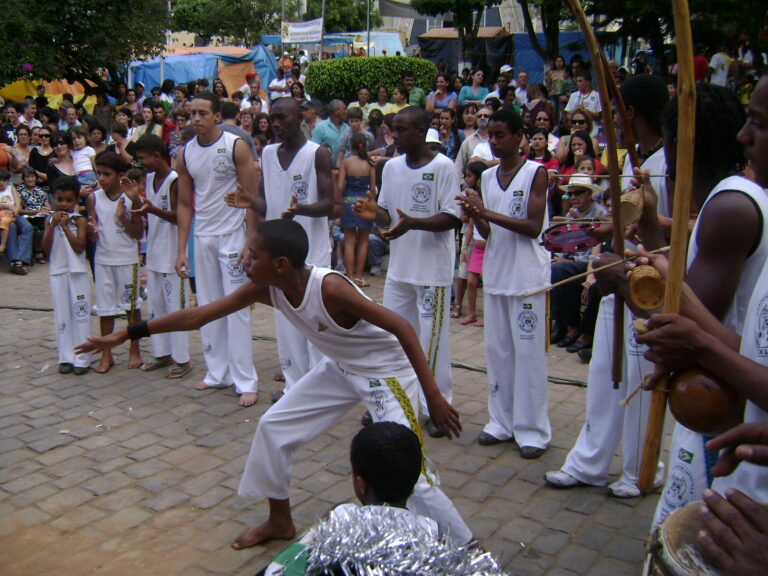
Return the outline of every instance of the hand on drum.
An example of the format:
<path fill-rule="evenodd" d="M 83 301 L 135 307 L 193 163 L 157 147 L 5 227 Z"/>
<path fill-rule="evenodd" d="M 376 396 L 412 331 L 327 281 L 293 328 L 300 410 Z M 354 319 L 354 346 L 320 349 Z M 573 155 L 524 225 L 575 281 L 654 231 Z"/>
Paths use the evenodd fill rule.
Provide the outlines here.
<path fill-rule="evenodd" d="M 756 576 L 765 574 L 768 563 L 768 507 L 749 498 L 737 490 L 726 490 L 726 499 L 711 490 L 705 490 L 703 495 L 704 503 L 700 514 L 706 530 L 699 532 L 699 539 L 711 559 L 723 572 L 726 576 Z"/>
<path fill-rule="evenodd" d="M 768 466 L 768 422 L 753 422 L 739 425 L 716 437 L 707 442 L 706 446 L 707 450 L 722 450 L 720 458 L 711 471 L 714 476 L 726 476 L 733 472 L 742 461 L 750 462 L 762 466 Z"/>

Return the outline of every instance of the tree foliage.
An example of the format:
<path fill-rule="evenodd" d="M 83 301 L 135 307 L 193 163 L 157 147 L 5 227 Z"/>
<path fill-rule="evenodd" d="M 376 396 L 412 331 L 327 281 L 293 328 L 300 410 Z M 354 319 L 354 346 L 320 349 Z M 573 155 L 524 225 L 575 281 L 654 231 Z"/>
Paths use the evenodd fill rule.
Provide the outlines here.
<path fill-rule="evenodd" d="M 417 84 L 427 92 L 432 90 L 432 80 L 437 72 L 437 68 L 433 62 L 421 58 L 401 57 L 373 57 L 359 58 L 347 57 L 338 59 L 324 60 L 311 63 L 307 72 L 307 91 L 316 99 L 327 102 L 332 99 L 338 98 L 349 102 L 357 99 L 357 92 L 361 86 L 368 86 L 374 95 L 377 86 L 385 85 L 391 93 L 394 88 L 402 84 L 403 72 L 412 71 Z"/>
<path fill-rule="evenodd" d="M 256 2 L 249 0 L 177 0 L 173 6 L 172 25 L 175 31 L 186 31 L 199 35 L 208 44 L 215 35 L 221 37 L 225 40 L 250 46 L 259 42 L 261 35 L 269 33 L 278 33 L 283 7 L 280 0 L 260 0 Z M 297 4 L 296 0 L 289 0 L 284 3 L 285 14 L 295 14 Z"/>
<path fill-rule="evenodd" d="M 166 0 L 68 0 L 57 2 L 46 0 L 6 0 L 4 10 L 4 24 L 0 29 L 0 85 L 22 78 L 50 80 L 63 79 L 73 82 L 94 82 L 101 88 L 106 88 L 106 72 L 115 79 L 127 62 L 144 57 L 157 56 L 164 45 L 168 17 Z"/>
<path fill-rule="evenodd" d="M 327 0 L 325 6 L 325 17 L 324 28 L 326 33 L 347 32 L 366 30 L 369 0 Z M 307 7 L 306 20 L 314 19 L 321 17 L 321 2 L 310 2 Z M 370 0 L 371 9 L 370 22 L 371 29 L 382 25 L 383 21 L 378 12 L 374 9 L 375 3 Z"/>
<path fill-rule="evenodd" d="M 458 33 L 459 52 L 462 60 L 466 61 L 470 60 L 470 50 L 476 40 L 481 20 L 485 9 L 500 4 L 501 0 L 412 0 L 411 6 L 421 14 L 431 16 L 449 13 L 453 13 L 453 24 Z"/>

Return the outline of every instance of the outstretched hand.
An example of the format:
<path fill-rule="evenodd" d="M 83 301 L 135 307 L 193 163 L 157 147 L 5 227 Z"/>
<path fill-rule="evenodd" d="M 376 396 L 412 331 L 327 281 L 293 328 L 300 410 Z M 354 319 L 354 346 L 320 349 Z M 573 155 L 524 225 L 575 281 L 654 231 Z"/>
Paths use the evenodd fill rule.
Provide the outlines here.
<path fill-rule="evenodd" d="M 462 429 L 458 412 L 449 404 L 441 394 L 438 397 L 431 400 L 427 398 L 427 406 L 431 422 L 449 438 L 454 436 L 459 437 Z"/>
<path fill-rule="evenodd" d="M 356 203 L 352 205 L 352 211 L 359 215 L 360 217 L 371 220 L 375 219 L 378 211 L 378 207 L 373 190 L 369 190 L 365 199 L 361 198 L 357 199 Z"/>
<path fill-rule="evenodd" d="M 382 233 L 383 238 L 387 240 L 392 240 L 401 236 L 413 228 L 414 219 L 410 216 L 406 214 L 400 209 L 396 209 L 399 219 L 394 225 Z"/>
<path fill-rule="evenodd" d="M 462 209 L 471 216 L 480 214 L 480 213 L 483 208 L 482 200 L 479 195 L 475 190 L 467 188 L 464 195 L 457 195 L 455 198 Z"/>
<path fill-rule="evenodd" d="M 153 206 L 148 200 L 144 200 L 138 208 L 130 211 L 134 214 L 138 214 L 140 215 L 149 214 Z"/>
<path fill-rule="evenodd" d="M 82 354 L 99 351 L 106 350 L 121 344 L 127 340 L 128 336 L 126 331 L 116 332 L 103 337 L 95 338 L 89 337 L 85 343 L 77 345 L 74 349 L 77 354 Z"/>
<path fill-rule="evenodd" d="M 224 195 L 224 199 L 228 206 L 241 209 L 248 209 L 252 207 L 252 198 L 240 184 L 236 184 L 236 190 L 226 192 Z"/>
<path fill-rule="evenodd" d="M 753 422 L 741 424 L 708 441 L 705 446 L 709 450 L 721 450 L 720 457 L 711 472 L 715 476 L 726 476 L 733 472 L 740 463 L 744 461 L 763 466 L 768 466 L 768 422 Z"/>

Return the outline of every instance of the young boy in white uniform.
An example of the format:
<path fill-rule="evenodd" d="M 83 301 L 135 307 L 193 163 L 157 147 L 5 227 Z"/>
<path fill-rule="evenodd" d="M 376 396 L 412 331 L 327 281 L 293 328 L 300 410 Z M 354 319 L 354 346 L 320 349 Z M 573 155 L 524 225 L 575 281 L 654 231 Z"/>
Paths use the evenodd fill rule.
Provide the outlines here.
<path fill-rule="evenodd" d="M 88 229 L 91 240 L 96 243 L 94 260 L 95 264 L 94 278 L 96 291 L 93 309 L 100 319 L 100 329 L 102 337 L 114 331 L 115 317 L 126 311 L 128 323 L 141 320 L 139 285 L 139 266 L 138 243 L 143 234 L 143 223 L 140 215 L 131 212 L 132 202 L 123 192 L 121 180 L 129 167 L 122 157 L 115 153 L 107 151 L 96 156 L 95 162 L 99 188 L 87 197 L 89 218 Z M 111 351 L 105 350 L 99 365 L 95 370 L 98 374 L 108 372 L 115 363 Z M 143 365 L 138 344 L 133 342 L 129 354 L 129 370 Z"/>
<path fill-rule="evenodd" d="M 161 138 L 153 134 L 148 134 L 137 140 L 134 151 L 146 172 L 145 200 L 138 193 L 138 186 L 126 187 L 126 193 L 130 196 L 137 214 L 146 214 L 148 231 L 146 263 L 150 309 L 152 317 L 159 317 L 188 307 L 188 287 L 185 279 L 177 275 L 175 271 L 178 237 L 176 223 L 176 209 L 178 196 L 177 173 L 171 169 L 166 157 L 166 148 Z M 142 371 L 150 371 L 170 366 L 165 378 L 181 378 L 191 370 L 189 362 L 189 335 L 185 331 L 153 336 L 152 341 L 154 360 L 143 364 Z"/>
<path fill-rule="evenodd" d="M 439 392 L 414 331 L 404 319 L 369 299 L 345 277 L 328 269 L 305 267 L 308 244 L 306 233 L 297 223 L 282 219 L 262 222 L 252 240 L 248 265 L 250 284 L 216 302 L 132 326 L 130 338 L 145 337 L 151 333 L 193 329 L 256 302 L 273 306 L 281 310 L 326 357 L 293 387 L 260 420 L 239 489 L 240 496 L 269 498 L 270 515 L 266 522 L 241 534 L 232 545 L 238 549 L 253 546 L 274 538 L 292 539 L 296 532 L 292 519 L 289 499 L 290 473 L 293 452 L 312 436 L 321 434 L 337 422 L 362 399 L 376 420 L 394 421 L 407 426 L 419 437 L 421 433 L 416 417 L 418 401 L 417 390 L 420 383 L 435 424 L 448 435 L 458 434 L 461 428 L 458 414 Z M 432 517 L 455 543 L 466 544 L 471 538 L 471 533 L 451 502 L 437 486 L 424 458 L 420 478 L 410 502 L 414 512 Z M 86 351 L 117 345 L 130 337 L 128 330 L 104 339 L 91 339 L 77 350 Z"/>
<path fill-rule="evenodd" d="M 452 398 L 449 325 L 450 307 L 450 287 L 452 283 L 455 253 L 453 232 L 460 224 L 456 195 L 461 192 L 455 166 L 447 157 L 428 148 L 425 139 L 430 117 L 420 107 L 407 107 L 397 114 L 393 122 L 395 146 L 402 155 L 389 161 L 384 168 L 377 209 L 372 192 L 354 208 L 364 218 L 374 219 L 379 226 L 392 226 L 382 235 L 390 241 L 390 262 L 385 283 L 383 304 L 409 321 L 416 332 L 442 395 L 450 402 Z M 440 438 L 442 432 L 429 421 L 427 426 L 431 436 Z"/>
<path fill-rule="evenodd" d="M 522 120 L 512 109 L 502 109 L 492 115 L 489 124 L 490 144 L 494 155 L 500 159 L 500 164 L 485 171 L 482 177 L 483 200 L 474 192 L 462 197 L 461 203 L 471 215 L 477 230 L 487 241 L 484 264 L 485 326 L 485 347 L 489 386 L 488 403 L 490 420 L 477 440 L 483 446 L 511 440 L 517 441 L 522 458 L 539 458 L 551 441 L 551 429 L 548 417 L 548 388 L 545 343 L 546 297 L 544 293 L 529 297 L 523 294 L 548 286 L 550 279 L 550 255 L 540 244 L 540 236 L 546 219 L 547 172 L 541 165 L 524 159 L 518 154 L 523 133 Z"/>
<path fill-rule="evenodd" d="M 240 184 L 246 191 L 255 196 L 258 178 L 250 151 L 245 141 L 219 129 L 217 125 L 220 121 L 220 101 L 210 93 L 195 94 L 191 107 L 192 123 L 197 134 L 177 156 L 179 195 L 177 210 L 178 239 L 176 271 L 183 278 L 188 278 L 187 245 L 194 204 L 195 223 L 194 234 L 195 267 L 198 302 L 202 306 L 233 292 L 247 283 L 242 263 L 248 230 L 252 230 L 258 215 L 227 206 L 223 195 Z M 257 400 L 258 379 L 252 358 L 252 330 L 248 308 L 208 325 L 201 333 L 207 373 L 196 389 L 225 387 L 234 384 L 241 406 L 252 406 Z"/>
<path fill-rule="evenodd" d="M 62 177 L 56 181 L 55 195 L 57 210 L 47 219 L 42 245 L 44 251 L 49 254 L 49 269 L 54 318 L 59 359 L 59 372 L 63 374 L 72 373 L 82 375 L 89 372 L 91 353 L 75 354 L 74 347 L 91 336 L 90 319 L 90 285 L 85 254 L 87 231 L 86 218 L 76 213 L 80 188 L 79 182 L 73 177 Z"/>

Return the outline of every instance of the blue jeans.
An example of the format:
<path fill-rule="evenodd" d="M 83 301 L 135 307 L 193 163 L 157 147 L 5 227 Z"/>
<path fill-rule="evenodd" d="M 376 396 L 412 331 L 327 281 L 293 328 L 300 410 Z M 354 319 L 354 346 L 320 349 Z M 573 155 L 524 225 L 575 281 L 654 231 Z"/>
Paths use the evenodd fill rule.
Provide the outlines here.
<path fill-rule="evenodd" d="M 7 253 L 9 261 L 21 261 L 27 264 L 31 263 L 32 256 L 34 228 L 24 216 L 18 216 L 16 220 L 10 224 L 7 246 Z"/>

